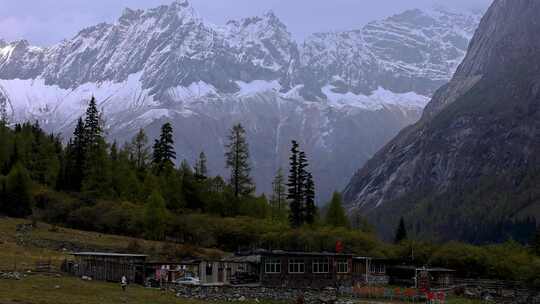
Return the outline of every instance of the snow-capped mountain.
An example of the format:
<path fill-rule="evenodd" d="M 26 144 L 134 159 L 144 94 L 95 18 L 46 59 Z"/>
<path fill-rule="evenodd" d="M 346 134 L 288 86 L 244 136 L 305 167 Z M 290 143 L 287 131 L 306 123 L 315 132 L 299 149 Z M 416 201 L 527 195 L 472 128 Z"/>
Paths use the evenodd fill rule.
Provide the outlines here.
<path fill-rule="evenodd" d="M 73 38 L 48 48 L 33 47 L 23 40 L 9 43 L 0 40 L 0 105 L 4 104 L 12 121 L 37 120 L 47 129 L 69 135 L 75 121 L 83 112 L 90 97 L 95 95 L 105 113 L 110 136 L 120 141 L 126 140 L 140 128 L 146 128 L 153 137 L 162 122 L 171 121 L 175 127 L 177 151 L 180 157 L 193 161 L 202 149 L 209 155 L 210 168 L 214 174 L 224 174 L 223 148 L 228 130 L 234 122 L 242 122 L 247 127 L 257 185 L 261 191 L 269 191 L 272 176 L 279 166 L 286 166 L 290 140 L 298 139 L 310 156 L 321 199 L 325 199 L 331 191 L 342 188 L 355 170 L 403 127 L 416 121 L 433 91 L 448 80 L 465 54 L 467 45 L 479 20 L 478 15 L 452 13 L 441 10 L 427 12 L 415 10 L 372 23 L 357 31 L 315 34 L 299 46 L 283 24 L 271 11 L 263 16 L 231 21 L 222 26 L 210 25 L 199 17 L 187 1 L 177 0 L 171 4 L 144 11 L 127 9 L 115 24 L 100 24 L 83 30 Z"/>

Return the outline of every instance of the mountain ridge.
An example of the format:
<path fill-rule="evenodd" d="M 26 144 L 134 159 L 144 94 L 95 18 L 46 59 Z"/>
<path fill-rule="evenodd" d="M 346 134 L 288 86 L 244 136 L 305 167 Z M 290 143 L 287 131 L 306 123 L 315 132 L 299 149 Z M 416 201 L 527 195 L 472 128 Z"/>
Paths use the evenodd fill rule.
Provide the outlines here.
<path fill-rule="evenodd" d="M 358 167 L 402 128 L 417 121 L 431 93 L 447 79 L 456 67 L 453 63 L 464 55 L 469 33 L 476 24 L 476 17 L 464 15 L 459 18 L 450 13 L 430 14 L 415 11 L 397 15 L 389 21 L 371 24 L 364 33 L 354 35 L 347 33 L 337 39 L 331 35 L 298 44 L 274 13 L 232 21 L 222 26 L 209 25 L 184 1 L 143 11 L 127 9 L 115 24 L 100 24 L 84 29 L 73 38 L 48 48 L 35 48 L 24 41 L 0 46 L 0 104 L 6 104 L 11 121 L 38 120 L 45 129 L 70 135 L 77 117 L 82 114 L 91 95 L 95 95 L 105 116 L 110 137 L 123 143 L 140 128 L 146 128 L 151 137 L 155 136 L 160 123 L 171 120 L 177 132 L 176 145 L 179 156 L 193 162 L 202 149 L 207 151 L 212 171 L 226 175 L 221 161 L 227 129 L 234 123 L 241 122 L 246 126 L 252 147 L 256 181 L 262 191 L 270 191 L 271 178 L 279 166 L 286 167 L 288 147 L 292 139 L 298 139 L 310 157 L 322 202 L 335 190 L 346 184 L 354 169 L 347 159 L 360 156 L 353 164 Z M 460 28 L 449 28 L 452 18 L 467 20 Z M 402 58 L 393 49 L 408 50 Z M 396 56 L 395 65 L 390 64 L 392 56 Z"/>
<path fill-rule="evenodd" d="M 496 0 L 482 20 L 469 48 L 469 52 L 449 83 L 437 91 L 426 108 L 420 121 L 402 131 L 359 170 L 346 188 L 344 196 L 349 208 L 368 214 L 386 237 L 390 236 L 395 225 L 401 216 L 405 217 L 411 231 L 420 236 L 445 240 L 456 239 L 472 242 L 503 241 L 507 237 L 518 237 L 520 223 L 530 217 L 539 217 L 538 192 L 534 185 L 537 180 L 538 160 L 534 155 L 538 150 L 537 102 L 540 90 L 537 79 L 540 69 L 537 63 L 540 43 L 530 41 L 539 27 L 534 16 L 540 12 L 540 6 L 536 1 L 522 0 L 513 1 Z"/>

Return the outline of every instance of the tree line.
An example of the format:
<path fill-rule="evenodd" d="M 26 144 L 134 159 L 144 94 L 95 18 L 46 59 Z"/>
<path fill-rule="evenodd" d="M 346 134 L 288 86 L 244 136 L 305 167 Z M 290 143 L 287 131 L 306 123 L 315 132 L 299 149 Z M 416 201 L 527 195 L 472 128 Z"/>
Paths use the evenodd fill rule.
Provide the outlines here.
<path fill-rule="evenodd" d="M 123 145 L 106 142 L 102 116 L 93 98 L 84 116 L 78 120 L 72 137 L 64 145 L 60 136 L 45 133 L 38 123 L 22 123 L 9 128 L 0 114 L 0 214 L 16 217 L 29 217 L 72 228 L 170 241 L 233 251 L 244 247 L 309 251 L 333 251 L 338 240 L 344 244 L 345 251 L 367 256 L 388 257 L 422 265 L 434 265 L 455 269 L 465 276 L 525 280 L 540 286 L 540 228 L 527 248 L 513 241 L 500 245 L 476 246 L 452 242 L 444 244 L 414 241 L 414 225 L 408 225 L 402 218 L 397 226 L 394 246 L 378 240 L 366 219 L 354 212 L 349 218 L 342 207 L 341 196 L 337 191 L 328 205 L 320 209 L 315 205 L 316 189 L 307 154 L 296 141 L 291 143 L 288 172 L 281 168 L 275 173 L 271 196 L 257 195 L 251 174 L 251 165 L 246 130 L 239 124 L 232 127 L 225 147 L 224 164 L 229 170 L 229 177 L 212 176 L 207 167 L 207 157 L 203 151 L 192 165 L 184 160 L 179 161 L 174 147 L 174 130 L 169 123 L 164 124 L 158 137 L 151 143 L 144 130 L 139 130 L 133 138 Z M 528 227 L 537 223 L 521 224 Z"/>
<path fill-rule="evenodd" d="M 273 190 L 269 199 L 264 194 L 257 195 L 251 172 L 250 152 L 245 129 L 240 123 L 231 128 L 225 148 L 225 165 L 229 172 L 227 181 L 219 176 L 210 176 L 206 156 L 202 151 L 193 166 L 183 159 L 178 167 L 172 124 L 166 123 L 162 126 L 160 134 L 151 145 L 143 128 L 129 141 L 121 146 L 116 143 L 108 143 L 105 136 L 103 114 L 99 111 L 96 99 L 91 98 L 84 116 L 78 119 L 71 137 L 64 146 L 59 135 L 46 134 L 37 123 L 18 124 L 11 130 L 4 119 L 0 127 L 1 203 L 0 212 L 11 216 L 22 217 L 29 216 L 40 206 L 46 209 L 51 198 L 62 193 L 76 198 L 80 203 L 77 209 L 79 216 L 70 215 L 58 221 L 76 222 L 73 217 L 85 222 L 83 212 L 90 213 L 89 208 L 96 208 L 101 201 L 128 202 L 144 207 L 144 219 L 145 235 L 150 238 L 160 239 L 165 237 L 165 227 L 169 222 L 171 214 L 181 214 L 187 212 L 201 212 L 224 217 L 247 216 L 257 218 L 268 218 L 275 222 L 286 223 L 293 228 L 321 223 L 337 227 L 351 227 L 342 207 L 340 195 L 336 193 L 325 219 L 320 218 L 320 212 L 315 203 L 316 190 L 313 176 L 309 169 L 308 157 L 296 141 L 292 141 L 289 176 L 285 177 L 281 167 L 277 172 L 272 185 Z M 34 189 L 40 189 L 37 196 Z"/>

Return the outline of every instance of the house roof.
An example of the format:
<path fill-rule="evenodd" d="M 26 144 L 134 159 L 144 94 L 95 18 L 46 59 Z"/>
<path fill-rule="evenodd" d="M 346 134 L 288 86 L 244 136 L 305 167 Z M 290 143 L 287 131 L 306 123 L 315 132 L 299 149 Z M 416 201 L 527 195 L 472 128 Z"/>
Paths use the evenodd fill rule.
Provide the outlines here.
<path fill-rule="evenodd" d="M 261 259 L 261 255 L 249 255 L 243 256 L 239 255 L 235 255 L 233 256 L 226 257 L 221 261 L 231 263 L 251 263 L 255 264 L 260 263 Z"/>
<path fill-rule="evenodd" d="M 272 250 L 261 250 L 257 252 L 257 253 L 261 255 L 269 255 L 290 256 L 334 256 L 351 257 L 354 255 L 350 254 L 341 253 L 323 252 L 304 252 L 294 251 Z"/>
<path fill-rule="evenodd" d="M 117 253 L 97 252 L 72 252 L 71 255 L 76 256 L 93 256 L 112 257 L 129 257 L 140 258 L 144 258 L 148 257 L 148 255 L 140 254 L 127 254 Z"/>
<path fill-rule="evenodd" d="M 408 265 L 398 265 L 400 266 L 395 266 L 389 267 L 394 269 L 411 270 L 418 271 L 437 272 L 455 272 L 455 270 L 445 268 L 435 267 L 419 267 Z"/>
<path fill-rule="evenodd" d="M 353 259 L 358 260 L 367 260 L 365 259 L 376 261 L 387 261 L 389 260 L 385 258 L 375 257 L 364 257 L 357 256 L 353 257 Z"/>

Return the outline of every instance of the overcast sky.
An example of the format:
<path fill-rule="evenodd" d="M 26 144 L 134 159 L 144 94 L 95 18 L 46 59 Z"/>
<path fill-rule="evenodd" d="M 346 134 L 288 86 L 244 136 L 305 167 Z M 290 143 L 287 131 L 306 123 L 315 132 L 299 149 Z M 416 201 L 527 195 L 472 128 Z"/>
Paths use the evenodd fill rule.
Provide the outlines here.
<path fill-rule="evenodd" d="M 297 39 L 301 39 L 313 32 L 359 28 L 367 22 L 397 13 L 409 8 L 431 7 L 436 3 L 455 9 L 484 9 L 494 0 L 191 0 L 199 15 L 208 21 L 217 24 L 222 24 L 231 19 L 257 15 L 272 9 L 284 22 Z M 149 8 L 172 2 L 172 0 L 0 0 L 0 38 L 7 40 L 26 39 L 37 45 L 49 45 L 71 37 L 84 27 L 101 22 L 114 22 L 125 7 L 136 8 Z"/>

